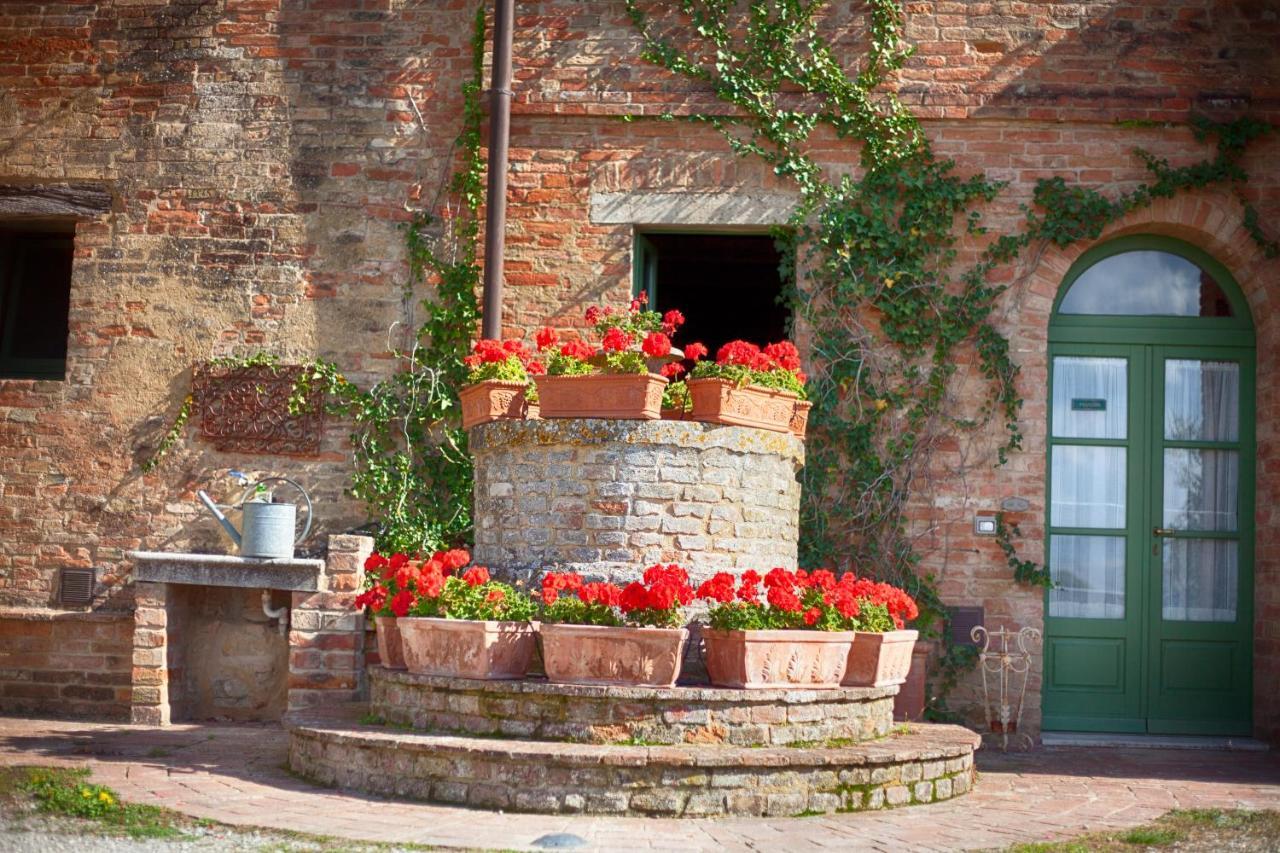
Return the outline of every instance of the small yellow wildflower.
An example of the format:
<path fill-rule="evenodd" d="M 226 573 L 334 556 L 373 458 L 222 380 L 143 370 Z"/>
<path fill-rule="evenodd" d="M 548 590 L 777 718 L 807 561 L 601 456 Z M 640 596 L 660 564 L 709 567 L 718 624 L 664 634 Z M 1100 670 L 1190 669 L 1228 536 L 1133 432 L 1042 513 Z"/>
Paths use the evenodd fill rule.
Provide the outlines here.
<path fill-rule="evenodd" d="M 110 805 L 114 802 L 112 797 L 106 790 L 99 792 L 98 799 L 105 804 Z"/>
<path fill-rule="evenodd" d="M 86 787 L 82 787 L 80 790 L 81 796 L 86 799 L 91 798 L 92 792 Z"/>
<path fill-rule="evenodd" d="M 918 228 L 913 227 L 910 231 L 911 236 L 916 237 L 920 236 L 920 232 Z"/>
<path fill-rule="evenodd" d="M 883 411 L 887 409 L 889 405 L 888 401 L 882 398 L 875 400 L 874 404 L 877 411 Z"/>
<path fill-rule="evenodd" d="M 884 286 L 887 288 L 891 288 L 895 285 L 895 280 L 890 277 L 884 278 Z"/>

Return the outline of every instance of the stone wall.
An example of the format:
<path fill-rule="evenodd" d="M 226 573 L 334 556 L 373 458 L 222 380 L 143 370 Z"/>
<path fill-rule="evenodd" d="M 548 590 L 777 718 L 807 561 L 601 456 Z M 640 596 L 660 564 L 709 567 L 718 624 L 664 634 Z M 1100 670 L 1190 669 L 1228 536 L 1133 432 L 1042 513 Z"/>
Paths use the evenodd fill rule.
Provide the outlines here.
<path fill-rule="evenodd" d="M 475 561 L 509 573 L 537 577 L 545 567 L 562 567 L 590 574 L 632 579 L 649 564 L 675 562 L 690 569 L 697 580 L 723 569 L 766 571 L 775 566 L 795 568 L 800 490 L 797 475 L 803 464 L 803 444 L 790 434 L 685 421 L 563 420 L 492 422 L 470 430 L 470 447 L 475 463 Z"/>
<path fill-rule="evenodd" d="M 0 712 L 127 719 L 130 699 L 130 671 L 133 623 L 126 614 L 54 613 L 46 610 L 0 609 Z"/>

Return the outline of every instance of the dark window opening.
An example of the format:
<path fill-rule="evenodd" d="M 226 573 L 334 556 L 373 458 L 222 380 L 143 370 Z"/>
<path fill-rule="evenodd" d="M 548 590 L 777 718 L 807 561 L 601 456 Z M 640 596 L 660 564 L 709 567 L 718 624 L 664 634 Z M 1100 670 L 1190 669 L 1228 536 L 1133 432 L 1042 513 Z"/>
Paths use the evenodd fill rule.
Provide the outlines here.
<path fill-rule="evenodd" d="M 73 252 L 73 226 L 68 224 L 37 226 L 28 223 L 0 225 L 0 378 L 64 379 L 69 329 L 70 288 Z"/>
<path fill-rule="evenodd" d="M 634 292 L 647 291 L 652 306 L 660 312 L 678 308 L 688 320 L 676 338 L 677 347 L 695 341 L 704 342 L 713 358 L 719 346 L 737 338 L 762 345 L 787 339 L 791 311 L 779 298 L 784 290 L 779 268 L 783 259 L 772 236 L 755 234 L 702 234 L 640 233 L 636 235 Z"/>

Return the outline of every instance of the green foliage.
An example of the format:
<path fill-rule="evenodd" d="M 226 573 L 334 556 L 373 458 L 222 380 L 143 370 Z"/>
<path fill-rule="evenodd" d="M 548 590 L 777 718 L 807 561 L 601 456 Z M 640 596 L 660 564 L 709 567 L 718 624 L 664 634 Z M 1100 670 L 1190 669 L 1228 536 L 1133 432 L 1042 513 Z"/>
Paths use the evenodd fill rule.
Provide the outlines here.
<path fill-rule="evenodd" d="M 784 274 L 799 284 L 790 295 L 795 314 L 810 334 L 810 412 L 802 510 L 802 564 L 853 567 L 905 587 L 926 613 L 921 623 L 944 641 L 942 669 L 952 683 L 969 656 L 946 643 L 946 615 L 933 578 L 921 575 L 904 512 L 912 488 L 927 475 L 930 452 L 947 434 L 999 426 L 999 463 L 1022 445 L 1016 365 L 992 315 L 1007 287 L 995 273 L 1031 247 L 1096 239 L 1110 222 L 1161 197 L 1222 182 L 1240 187 L 1247 178 L 1239 162 L 1247 144 L 1273 128 L 1248 118 L 1222 125 L 1196 120 L 1196 138 L 1217 140 L 1214 158 L 1179 168 L 1138 150 L 1153 180 L 1112 198 L 1057 177 L 1038 181 L 1021 230 L 988 238 L 979 207 L 996 198 L 1005 184 L 980 174 L 958 175 L 955 162 L 935 155 L 919 123 L 884 84 L 912 52 L 902 36 L 905 12 L 899 0 L 868 0 L 867 50 L 851 72 L 821 31 L 826 0 L 678 0 L 675 12 L 645 0 L 625 0 L 631 19 L 642 35 L 646 60 L 706 85 L 730 108 L 727 114 L 689 116 L 716 128 L 739 156 L 758 157 L 798 185 L 802 200 L 788 226 L 775 234 L 785 253 Z M 810 155 L 810 137 L 817 130 L 860 145 L 860 174 L 832 174 Z M 952 414 L 952 379 L 971 351 L 987 387 L 976 418 Z M 1016 556 L 1010 527 L 998 538 L 1017 580 L 1040 587 L 1047 582 L 1044 570 Z M 1262 234 L 1255 210 L 1245 203 L 1244 224 L 1270 256 L 1280 249 Z M 974 263 L 957 271 L 961 236 L 985 245 Z M 661 10 L 662 21 L 652 19 L 643 6 Z"/>
<path fill-rule="evenodd" d="M 445 580 L 444 588 L 438 600 L 437 611 L 432 613 L 418 613 L 415 608 L 414 615 L 433 615 L 453 619 L 475 620 L 526 621 L 532 619 L 536 611 L 535 604 L 527 594 L 507 584 L 495 581 L 473 586 L 456 576 L 451 576 Z"/>
<path fill-rule="evenodd" d="M 801 399 L 807 399 L 807 393 L 804 385 L 794 373 L 783 369 L 765 370 L 756 370 L 743 365 L 733 364 L 719 364 L 713 361 L 698 361 L 690 373 L 690 379 L 715 378 L 731 382 L 740 387 L 751 385 L 794 394 Z"/>
<path fill-rule="evenodd" d="M 513 355 L 500 362 L 484 362 L 470 369 L 467 375 L 466 384 L 493 380 L 525 383 L 529 382 L 529 375 L 524 365 L 517 356 Z"/>
<path fill-rule="evenodd" d="M 996 533 L 996 541 L 1004 554 L 1016 580 L 1029 585 L 1049 588 L 1054 585 L 1047 569 L 1033 562 L 1019 558 L 1012 540 L 1015 536 L 1021 536 L 1020 530 L 1016 524 L 1009 525 L 1004 519 L 1003 514 L 998 514 L 997 518 Z"/>
<path fill-rule="evenodd" d="M 576 596 L 562 595 L 550 604 L 542 607 L 540 618 L 542 622 L 616 627 L 624 624 L 614 607 L 599 603 L 587 604 Z"/>
<path fill-rule="evenodd" d="M 567 356 L 557 352 L 552 352 L 547 359 L 547 374 L 553 376 L 576 376 L 589 375 L 595 372 L 595 368 L 590 363 L 572 356 Z"/>
<path fill-rule="evenodd" d="M 822 589 L 811 589 L 804 591 L 801 609 L 793 612 L 756 603 L 738 601 L 713 605 L 708 613 L 708 622 L 711 628 L 718 630 L 806 630 L 829 631 L 865 631 L 881 633 L 894 630 L 894 623 L 885 605 L 864 600 L 859 603 L 861 613 L 853 617 L 844 617 L 833 607 L 823 604 Z M 811 608 L 817 608 L 822 613 L 812 625 L 805 623 L 804 613 Z"/>
<path fill-rule="evenodd" d="M 33 797 L 41 812 L 96 821 L 122 834 L 135 838 L 174 838 L 183 836 L 182 825 L 187 821 L 182 815 L 156 807 L 123 803 L 110 787 L 87 782 L 88 771 L 45 768 L 17 768 L 15 772 L 22 774 L 17 781 L 17 788 Z"/>
<path fill-rule="evenodd" d="M 603 357 L 603 372 L 610 374 L 633 374 L 640 375 L 648 372 L 647 359 L 643 353 L 629 350 L 621 352 L 606 352 Z"/>
<path fill-rule="evenodd" d="M 686 382 L 682 380 L 672 380 L 664 387 L 661 407 L 665 410 L 671 409 L 683 412 L 691 411 L 691 400 Z"/>

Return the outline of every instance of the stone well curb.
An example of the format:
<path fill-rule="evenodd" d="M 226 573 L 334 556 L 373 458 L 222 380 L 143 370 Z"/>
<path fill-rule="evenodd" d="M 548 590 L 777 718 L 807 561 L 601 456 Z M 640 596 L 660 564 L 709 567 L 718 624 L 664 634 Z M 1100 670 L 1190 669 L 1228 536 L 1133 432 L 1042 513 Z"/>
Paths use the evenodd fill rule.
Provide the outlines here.
<path fill-rule="evenodd" d="M 746 748 L 718 745 L 636 746 L 503 740 L 394 731 L 332 718 L 293 717 L 288 720 L 291 770 L 315 782 L 372 793 L 427 801 L 524 812 L 663 815 L 670 816 L 780 816 L 872 809 L 947 799 L 970 791 L 973 779 L 973 752 L 980 744 L 979 735 L 958 726 L 918 724 L 908 733 L 850 747 L 774 747 Z"/>

